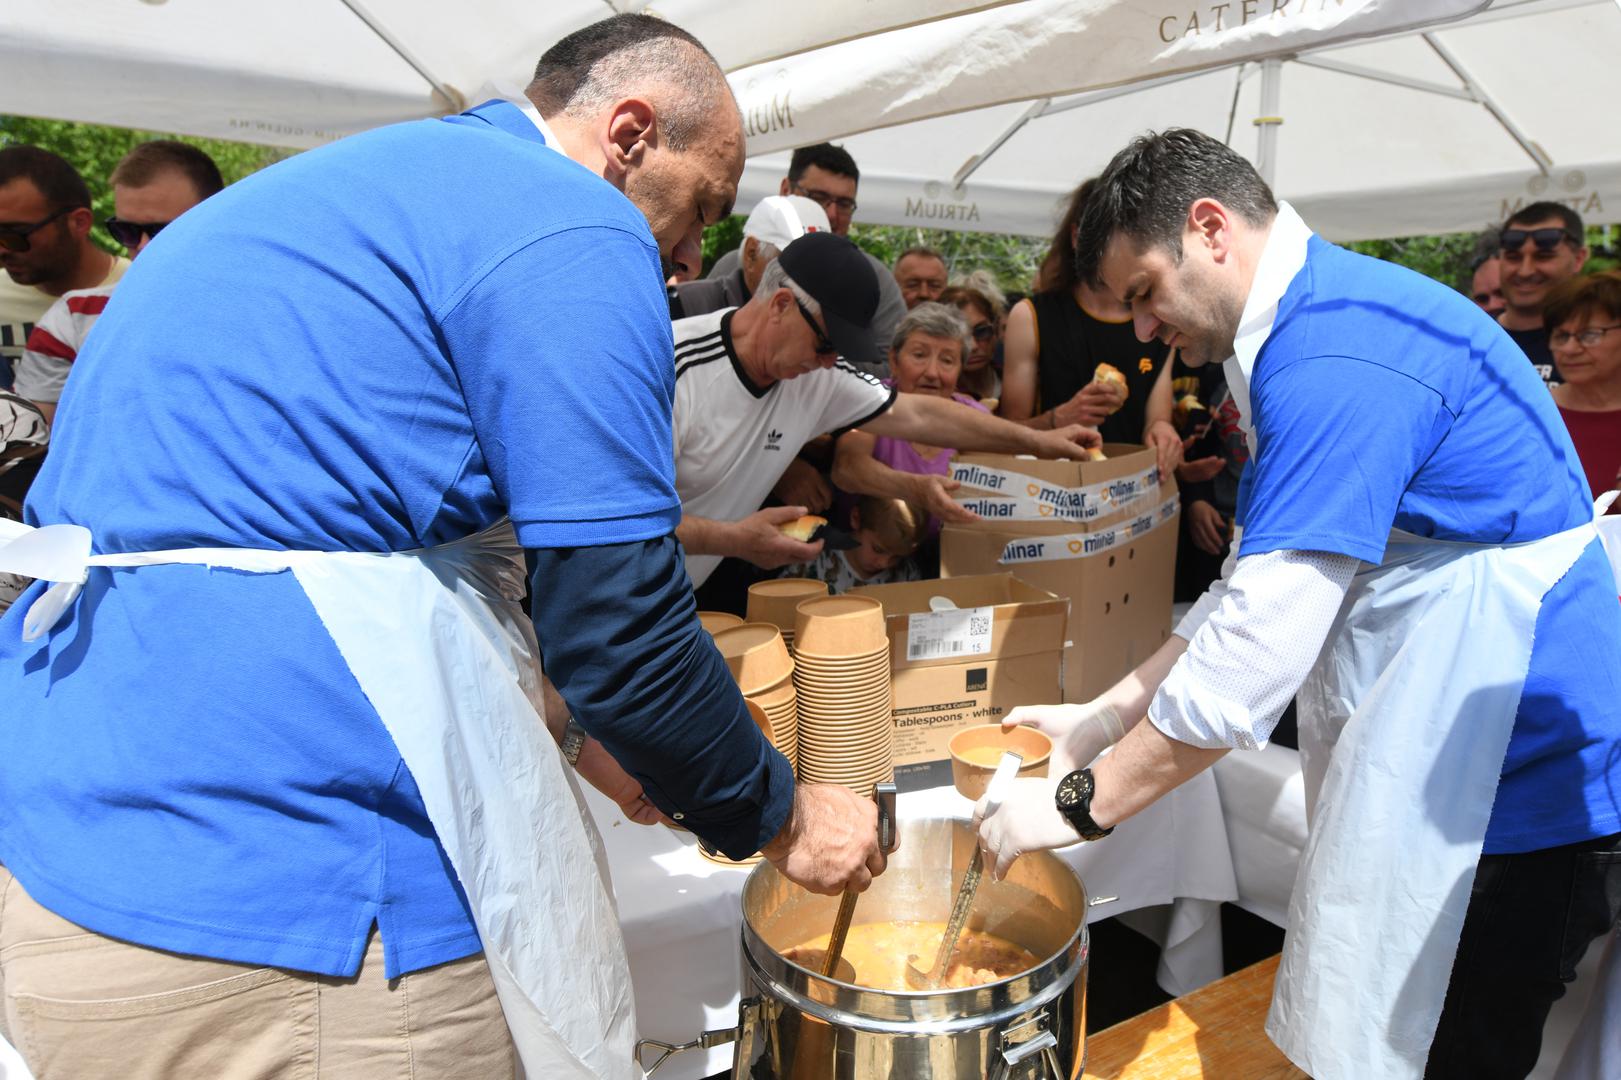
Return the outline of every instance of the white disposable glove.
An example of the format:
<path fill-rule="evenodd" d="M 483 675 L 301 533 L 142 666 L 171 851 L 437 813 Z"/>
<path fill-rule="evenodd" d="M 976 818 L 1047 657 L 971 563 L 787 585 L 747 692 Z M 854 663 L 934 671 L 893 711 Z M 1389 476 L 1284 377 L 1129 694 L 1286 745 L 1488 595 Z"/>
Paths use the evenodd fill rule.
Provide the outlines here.
<path fill-rule="evenodd" d="M 1076 770 L 1089 766 L 1102 751 L 1115 744 L 1125 733 L 1125 726 L 1119 713 L 1114 707 L 1095 701 L 1084 704 L 1068 704 L 1021 706 L 1013 709 L 1001 720 L 1004 731 L 1020 725 L 1033 727 L 1050 737 L 1055 743 L 1048 771 L 1056 781 Z"/>
<path fill-rule="evenodd" d="M 989 869 L 995 881 L 1003 879 L 1017 858 L 1029 852 L 1068 846 L 1082 840 L 1075 829 L 1057 809 L 1054 793 L 1065 772 L 1050 776 L 1019 779 L 1010 783 L 1004 791 L 1001 802 L 987 813 L 987 799 L 983 798 L 976 804 L 972 820 Z"/>

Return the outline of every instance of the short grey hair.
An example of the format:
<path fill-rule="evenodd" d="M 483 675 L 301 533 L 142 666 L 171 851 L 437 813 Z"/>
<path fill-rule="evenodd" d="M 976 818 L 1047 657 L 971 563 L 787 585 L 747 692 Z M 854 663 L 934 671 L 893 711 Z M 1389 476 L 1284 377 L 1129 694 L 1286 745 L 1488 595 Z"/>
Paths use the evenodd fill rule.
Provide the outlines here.
<path fill-rule="evenodd" d="M 955 307 L 936 302 L 924 302 L 911 309 L 898 326 L 891 345 L 891 352 L 898 352 L 913 333 L 922 333 L 933 337 L 957 340 L 962 348 L 961 358 L 966 361 L 972 348 L 972 342 L 967 322 Z"/>
<path fill-rule="evenodd" d="M 1006 296 L 992 275 L 984 269 L 976 269 L 970 273 L 953 279 L 950 284 L 952 288 L 963 288 L 975 291 L 983 295 L 992 305 L 991 315 L 998 320 L 1005 315 L 1007 306 Z"/>
<path fill-rule="evenodd" d="M 791 278 L 781 264 L 779 258 L 769 263 L 763 271 L 758 287 L 749 303 L 762 305 L 768 302 L 778 289 L 787 288 L 805 308 L 814 315 L 820 315 L 821 311 L 819 304 L 804 288 Z"/>
<path fill-rule="evenodd" d="M 599 21 L 564 37 L 541 57 L 526 93 L 545 118 L 560 114 L 578 118 L 594 117 L 621 99 L 634 96 L 651 97 L 664 140 L 673 151 L 687 150 L 706 130 L 719 110 L 738 108 L 725 77 L 712 55 L 687 31 L 648 14 L 621 14 Z"/>

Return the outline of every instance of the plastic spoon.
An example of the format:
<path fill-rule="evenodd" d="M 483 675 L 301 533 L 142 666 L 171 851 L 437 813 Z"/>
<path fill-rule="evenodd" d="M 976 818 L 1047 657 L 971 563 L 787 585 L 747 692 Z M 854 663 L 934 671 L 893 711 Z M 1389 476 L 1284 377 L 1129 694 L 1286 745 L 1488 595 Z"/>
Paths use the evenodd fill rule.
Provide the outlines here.
<path fill-rule="evenodd" d="M 983 870 L 983 852 L 976 842 L 973 855 L 957 892 L 946 929 L 932 969 L 927 974 L 916 966 L 917 954 L 909 954 L 905 970 L 905 978 L 910 989 L 937 989 L 944 978 L 974 902 Z M 986 789 L 986 814 L 993 812 L 1000 802 L 1007 784 L 1015 777 L 1022 764 L 1022 756 L 1011 750 L 1004 754 Z"/>

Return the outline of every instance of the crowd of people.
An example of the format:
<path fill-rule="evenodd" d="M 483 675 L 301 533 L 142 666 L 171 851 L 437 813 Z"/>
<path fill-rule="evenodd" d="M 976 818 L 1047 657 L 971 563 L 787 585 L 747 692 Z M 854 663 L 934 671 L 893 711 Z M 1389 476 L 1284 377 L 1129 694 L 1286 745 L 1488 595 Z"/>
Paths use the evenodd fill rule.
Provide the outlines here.
<path fill-rule="evenodd" d="M 148 1061 L 187 1039 L 193 1064 L 247 1052 L 213 1036 L 225 1021 L 274 1036 L 253 1054 L 316 1056 L 287 1002 L 339 1000 L 330 1059 L 397 1057 L 440 1075 L 605 1075 L 629 1070 L 629 979 L 607 896 L 547 730 L 579 773 L 643 822 L 664 815 L 735 859 L 761 853 L 790 879 L 823 894 L 864 888 L 885 866 L 871 803 L 836 785 L 799 784 L 756 726 L 694 612 L 743 609 L 748 584 L 770 574 L 813 575 L 835 587 L 934 576 L 942 527 L 971 520 L 948 468 L 958 451 L 1082 459 L 1111 443 L 1147 447 L 1184 498 L 1179 592 L 1198 602 L 1162 650 L 1097 701 L 1028 714 L 1059 742 L 1052 780 L 1030 780 L 976 825 L 998 875 L 1022 852 L 1094 839 L 1230 749 L 1261 746 L 1298 689 L 1324 742 L 1403 764 L 1388 799 L 1343 769 L 1310 778 L 1347 797 L 1321 848 L 1375 882 L 1394 876 L 1412 833 L 1416 907 L 1464 914 L 1439 870 L 1498 873 L 1549 853 L 1615 858 L 1613 668 L 1581 661 L 1581 649 L 1621 645 L 1588 504 L 1621 470 L 1621 276 L 1586 274 L 1583 223 L 1561 204 L 1534 203 L 1502 224 L 1470 287 L 1499 330 L 1450 289 L 1326 244 L 1231 150 L 1190 130 L 1141 138 L 1072 194 L 1028 296 L 922 246 L 885 265 L 849 239 L 861 175 L 846 150 L 826 144 L 796 150 L 777 194 L 749 208 L 742 245 L 695 281 L 703 228 L 731 214 L 746 146 L 725 76 L 699 42 L 661 19 L 616 15 L 549 49 L 523 98 L 354 136 L 226 188 L 206 154 L 171 140 L 137 145 L 111 174 L 119 258 L 95 245 L 89 188 L 68 161 L 34 146 L 0 148 L 0 509 L 52 556 L 0 583 L 19 599 L 0 640 L 0 999 L 28 1054 L 69 1076 L 131 1049 L 81 998 L 173 998 Z M 1421 979 L 1424 1038 L 1335 1058 L 1329 1008 L 1344 947 L 1285 958 L 1304 998 L 1276 1038 L 1321 1076 L 1437 1047 L 1433 1076 L 1471 1076 L 1500 1041 L 1534 1060 L 1549 979 L 1486 1002 L 1505 960 L 1548 950 L 1470 903 L 1458 964 Z M 1582 948 L 1614 921 L 1615 872 L 1581 862 Z M 1326 689 L 1311 661 L 1380 626 L 1379 641 L 1429 650 L 1358 658 Z M 1306 913 L 1293 941 L 1378 924 L 1384 907 Z M 1425 779 L 1457 776 L 1473 785 L 1432 814 L 1453 844 L 1429 843 Z M 1468 756 L 1447 726 L 1467 711 L 1499 751 Z M 64 1002 L 52 1030 L 21 1026 L 22 999 Z M 571 930 L 536 944 L 525 918 L 566 909 Z M 1445 687 L 1418 667 L 1467 639 L 1480 655 L 1451 658 Z M 105 951 L 107 977 L 58 961 L 85 942 Z M 1539 893 L 1514 900 L 1529 923 L 1574 902 Z M 1500 604 L 1501 628 L 1467 624 L 1477 602 Z M 809 540 L 780 528 L 809 514 L 829 519 Z M 1414 607 L 1403 565 L 1435 587 Z M 1578 488 L 1565 421 L 1591 490 Z M 1518 662 L 1512 695 L 1490 680 Z M 241 987 L 228 1008 L 204 990 Z M 416 1012 L 398 1020 L 404 978 Z"/>
<path fill-rule="evenodd" d="M 851 244 L 844 269 L 825 326 L 841 325 L 838 304 L 865 313 L 869 290 L 876 298 L 865 333 L 822 336 L 822 299 L 782 268 L 763 281 L 788 246 L 809 233 L 848 237 L 861 176 L 843 148 L 822 143 L 795 151 L 779 192 L 750 208 L 739 247 L 719 258 L 703 279 L 678 263 L 666 289 L 677 338 L 677 459 L 687 517 L 681 533 L 702 607 L 740 613 L 748 585 L 766 576 L 813 576 L 840 589 L 935 575 L 941 523 L 975 520 L 956 500 L 949 465 L 959 449 L 1018 450 L 1028 442 L 1004 428 L 986 443 L 983 427 L 946 413 L 927 435 L 885 432 L 886 390 L 933 396 L 1033 429 L 1095 428 L 1105 442 L 1149 445 L 1164 473 L 1176 472 L 1183 501 L 1176 596 L 1191 602 L 1217 577 L 1230 541 L 1246 455 L 1235 406 L 1219 366 L 1192 369 L 1161 341 L 1139 342 L 1129 310 L 1107 292 L 1078 279 L 1073 266 L 1079 215 L 1090 188 L 1085 182 L 1071 195 L 1028 295 L 1008 292 L 983 268 L 954 267 L 939 250 L 913 246 L 887 267 Z M 18 145 L 0 150 L 0 377 L 12 385 L 0 404 L 0 511 L 16 516 L 47 449 L 51 421 L 80 346 L 130 262 L 165 225 L 224 186 L 206 153 L 179 140 L 156 140 L 133 148 L 108 178 L 116 213 L 102 224 L 128 255 L 108 255 L 92 241 L 89 187 L 70 163 L 44 149 Z M 1531 203 L 1482 236 L 1467 288 L 1473 300 L 1502 325 L 1550 388 L 1580 452 L 1595 496 L 1621 482 L 1621 333 L 1621 277 L 1582 272 L 1588 253 L 1582 219 L 1564 204 Z M 740 360 L 735 334 L 747 326 L 763 283 L 781 313 L 803 309 L 813 341 L 770 344 L 788 356 Z M 775 527 L 805 514 L 832 515 L 836 548 L 789 539 Z M 804 271 L 816 283 L 828 282 L 824 256 Z M 825 367 L 840 373 L 770 389 Z M 0 583 L 0 604 L 21 589 L 16 578 Z M 1119 383 L 1095 378 L 1101 364 L 1123 373 Z M 875 517 L 888 523 L 881 543 L 870 533 Z M 864 529 L 857 507 L 870 501 Z M 704 370 L 702 360 L 732 360 Z"/>

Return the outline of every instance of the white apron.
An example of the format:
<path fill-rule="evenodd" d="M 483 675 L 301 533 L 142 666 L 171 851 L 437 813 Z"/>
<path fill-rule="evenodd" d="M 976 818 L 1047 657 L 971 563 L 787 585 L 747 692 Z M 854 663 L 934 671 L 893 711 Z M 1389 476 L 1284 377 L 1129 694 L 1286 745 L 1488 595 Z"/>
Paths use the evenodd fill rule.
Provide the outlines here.
<path fill-rule="evenodd" d="M 292 572 L 413 773 L 430 819 L 467 895 L 499 998 L 526 1074 L 533 1080 L 640 1076 L 634 1065 L 635 1022 L 629 973 L 599 837 L 584 810 L 575 783 L 543 723 L 537 646 L 518 604 L 524 577 L 523 555 L 510 524 L 504 521 L 477 535 L 433 548 L 395 554 L 199 549 L 91 556 L 91 534 L 76 525 L 37 529 L 0 520 L 0 570 L 57 582 L 24 615 L 24 637 L 30 641 L 46 633 L 75 599 L 89 567 L 190 563 L 258 573 Z"/>
<path fill-rule="evenodd" d="M 1536 620 L 1544 596 L 1597 536 L 1590 523 L 1543 540 L 1508 546 L 1458 544 L 1393 532 L 1382 563 L 1359 571 L 1317 665 L 1296 697 L 1310 830 L 1290 905 L 1288 928 L 1266 1032 L 1291 1060 L 1319 1080 L 1421 1078 L 1438 1021 L 1531 655 Z"/>

